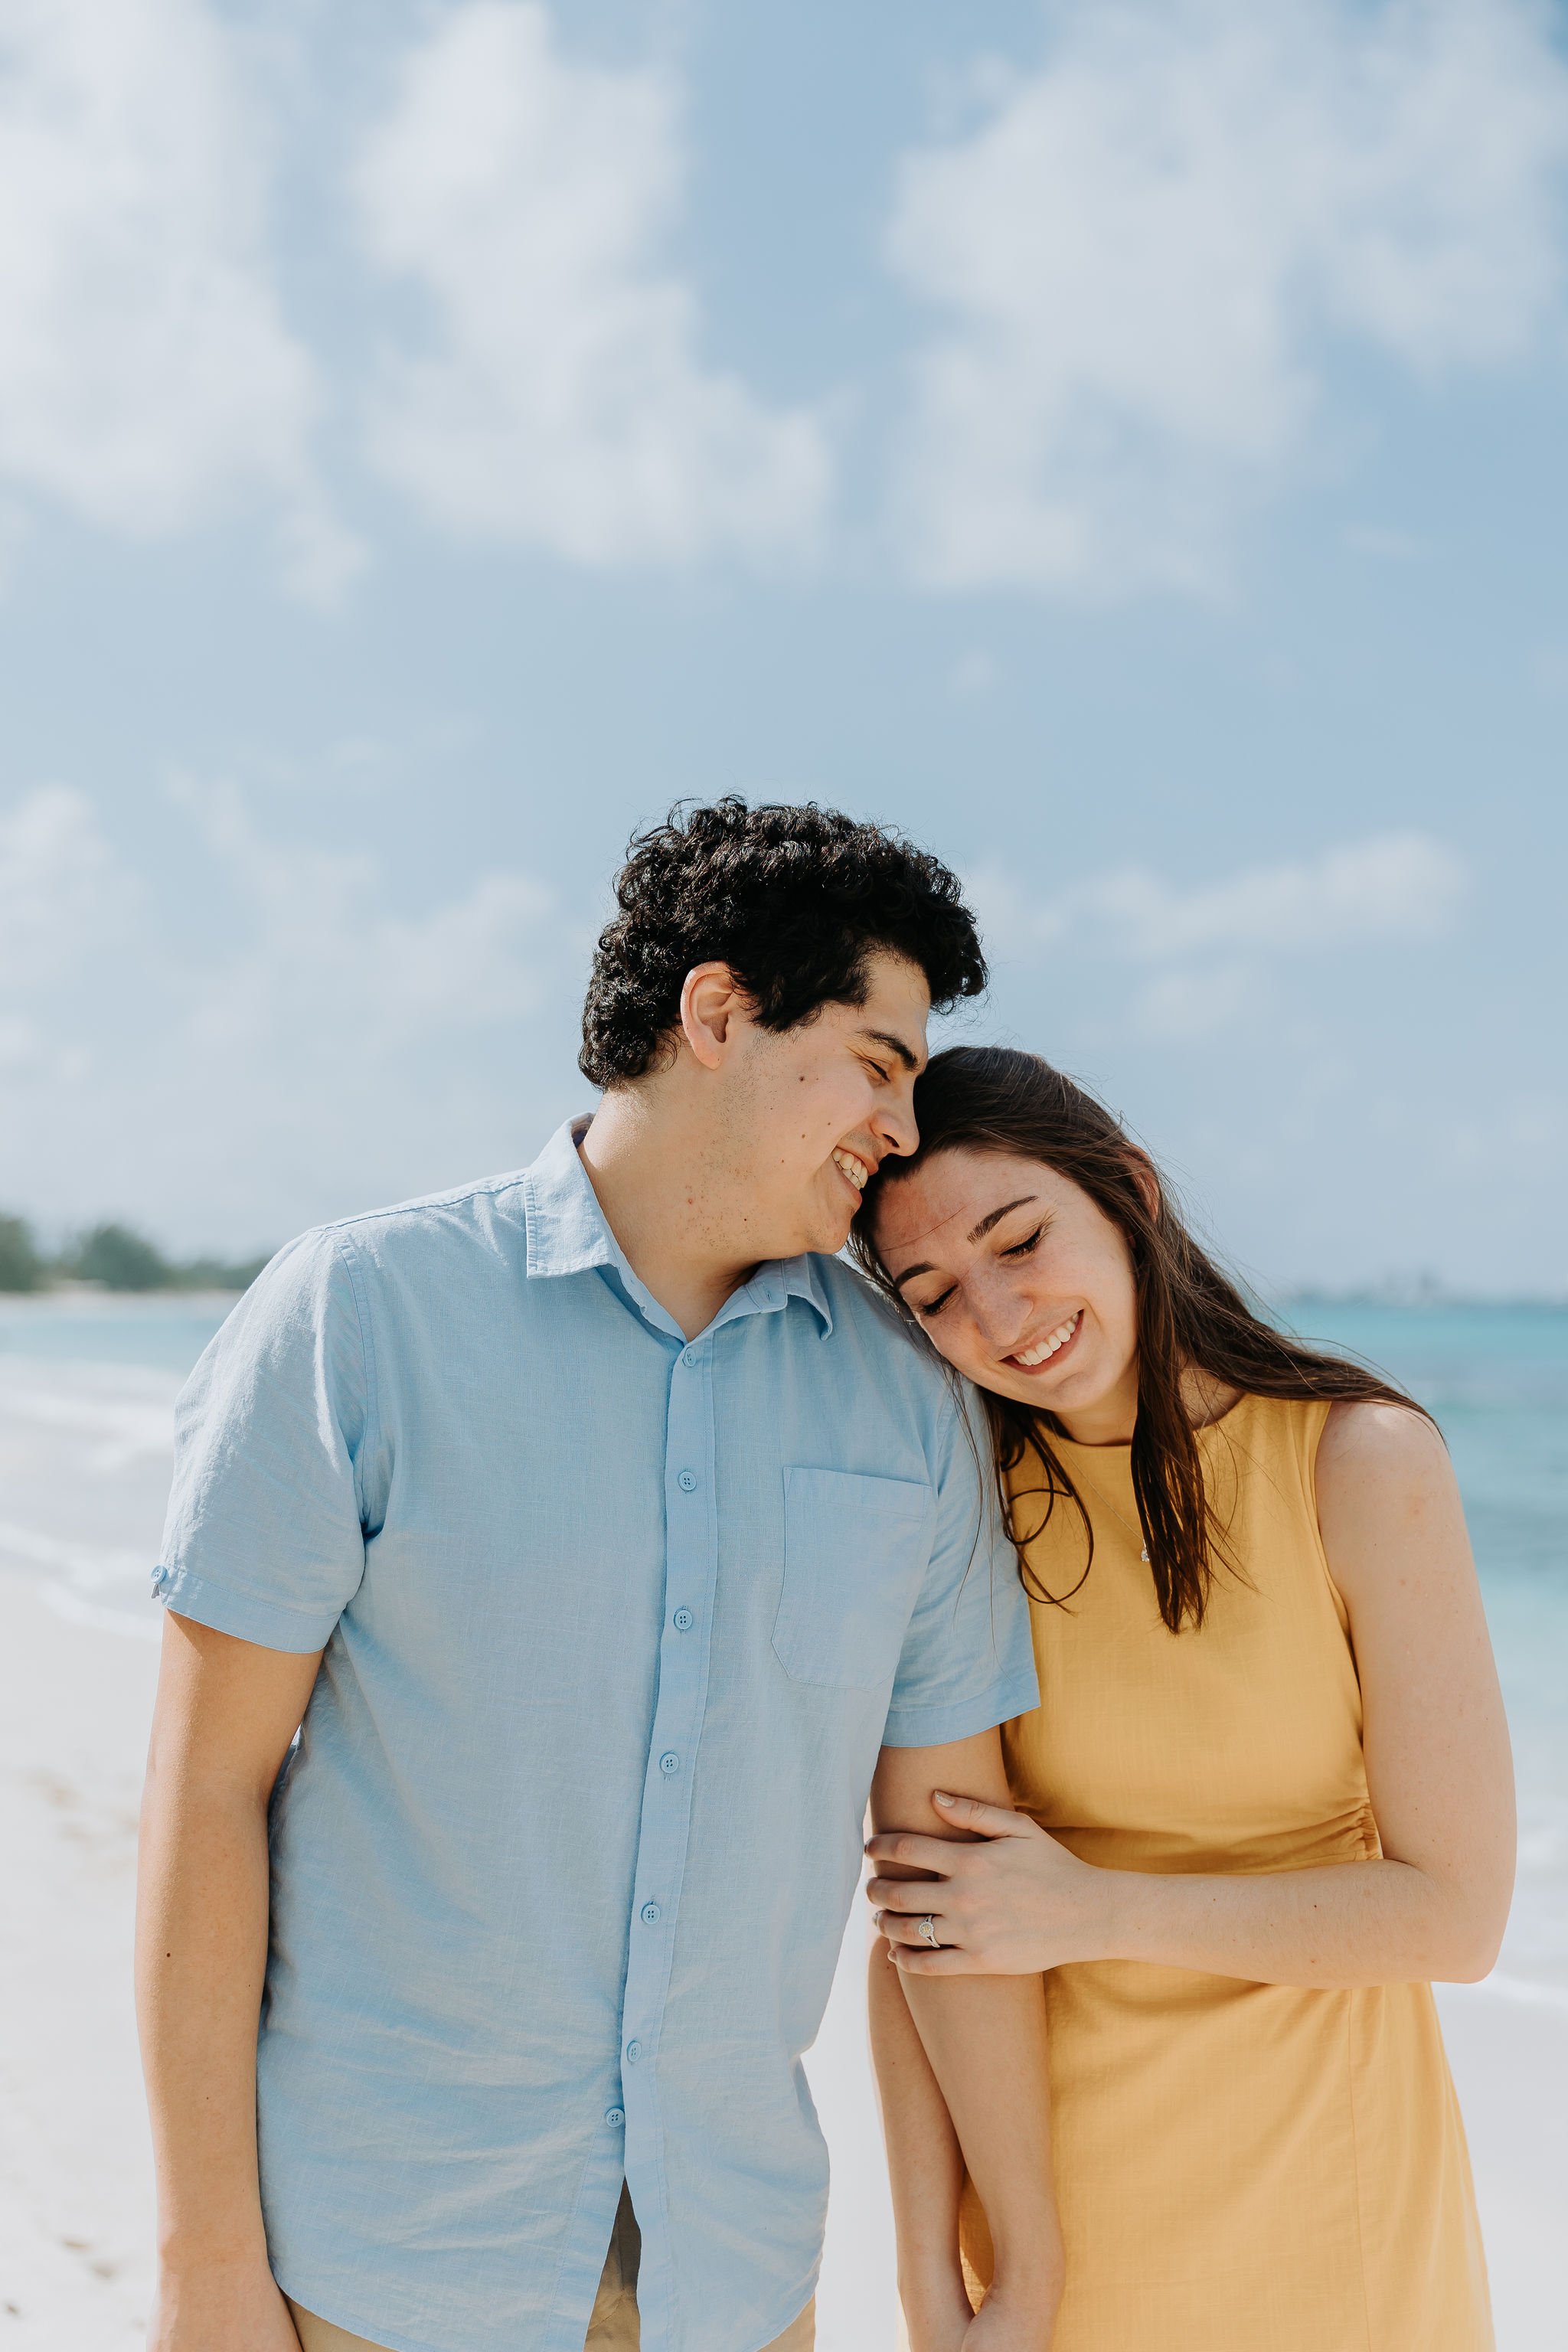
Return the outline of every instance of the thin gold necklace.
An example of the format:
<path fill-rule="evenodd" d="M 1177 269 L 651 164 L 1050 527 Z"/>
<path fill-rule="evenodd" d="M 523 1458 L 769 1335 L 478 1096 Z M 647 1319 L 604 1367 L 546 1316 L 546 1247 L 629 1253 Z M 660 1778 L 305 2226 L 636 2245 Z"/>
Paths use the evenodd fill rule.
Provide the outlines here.
<path fill-rule="evenodd" d="M 1131 1536 L 1141 1543 L 1140 1559 L 1142 1563 L 1150 1564 L 1150 1558 L 1147 1544 L 1141 1527 L 1135 1528 L 1099 1485 L 1090 1473 L 1085 1468 L 1082 1473 L 1101 1502 L 1110 1509 Z"/>

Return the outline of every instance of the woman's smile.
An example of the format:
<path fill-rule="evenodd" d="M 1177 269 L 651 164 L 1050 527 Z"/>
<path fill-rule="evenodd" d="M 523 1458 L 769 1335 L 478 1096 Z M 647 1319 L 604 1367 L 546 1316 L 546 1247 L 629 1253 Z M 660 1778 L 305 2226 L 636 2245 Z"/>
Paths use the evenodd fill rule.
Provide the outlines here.
<path fill-rule="evenodd" d="M 1026 1346 L 1000 1360 L 1013 1370 L 1031 1373 L 1043 1371 L 1049 1366 L 1055 1366 L 1077 1340 L 1083 1324 L 1084 1309 L 1080 1307 L 1048 1330 L 1037 1336 Z"/>

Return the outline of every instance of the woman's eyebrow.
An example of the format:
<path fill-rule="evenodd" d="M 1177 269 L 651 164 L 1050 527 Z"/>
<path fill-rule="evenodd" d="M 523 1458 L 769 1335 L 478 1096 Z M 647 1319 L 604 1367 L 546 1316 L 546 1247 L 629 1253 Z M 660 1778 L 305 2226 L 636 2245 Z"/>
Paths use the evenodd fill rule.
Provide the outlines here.
<path fill-rule="evenodd" d="M 1021 1196 L 993 1210 L 969 1233 L 968 1241 L 972 1244 L 983 1238 L 1011 1211 L 1036 1200 L 1038 1196 L 1030 1194 Z M 936 1270 L 931 1261 L 913 1264 L 893 1278 L 893 1288 L 900 1289 L 910 1280 L 921 1275 Z"/>
<path fill-rule="evenodd" d="M 972 1244 L 983 1238 L 1010 1212 L 1037 1199 L 1037 1195 L 1030 1194 L 1021 1196 L 993 1210 L 968 1234 L 968 1242 Z"/>

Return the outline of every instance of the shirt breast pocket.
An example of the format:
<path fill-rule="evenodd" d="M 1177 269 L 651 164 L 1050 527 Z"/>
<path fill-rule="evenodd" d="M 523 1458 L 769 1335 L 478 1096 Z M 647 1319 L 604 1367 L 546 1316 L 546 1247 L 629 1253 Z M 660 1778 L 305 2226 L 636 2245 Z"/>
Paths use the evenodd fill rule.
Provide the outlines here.
<path fill-rule="evenodd" d="M 933 1507 L 931 1489 L 921 1483 L 832 1470 L 791 1466 L 785 1470 L 784 1584 L 773 1634 L 773 1651 L 792 1681 L 866 1692 L 891 1683 L 921 1579 L 929 1559 Z"/>

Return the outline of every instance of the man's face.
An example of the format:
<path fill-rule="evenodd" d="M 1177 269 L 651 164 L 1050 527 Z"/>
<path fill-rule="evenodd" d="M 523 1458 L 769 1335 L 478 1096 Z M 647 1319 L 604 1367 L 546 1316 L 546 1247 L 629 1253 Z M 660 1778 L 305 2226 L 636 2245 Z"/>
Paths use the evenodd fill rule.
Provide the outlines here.
<path fill-rule="evenodd" d="M 925 1064 L 930 996 L 923 972 L 900 957 L 875 950 L 868 960 L 868 992 L 863 1004 L 826 1003 L 808 1023 L 779 1034 L 750 1024 L 727 1082 L 719 1148 L 724 1173 L 739 1189 L 735 1198 L 759 1260 L 806 1252 L 837 1253 L 847 1241 L 865 1180 L 884 1157 L 911 1153 L 918 1139 L 911 1100 L 914 1078 Z"/>

